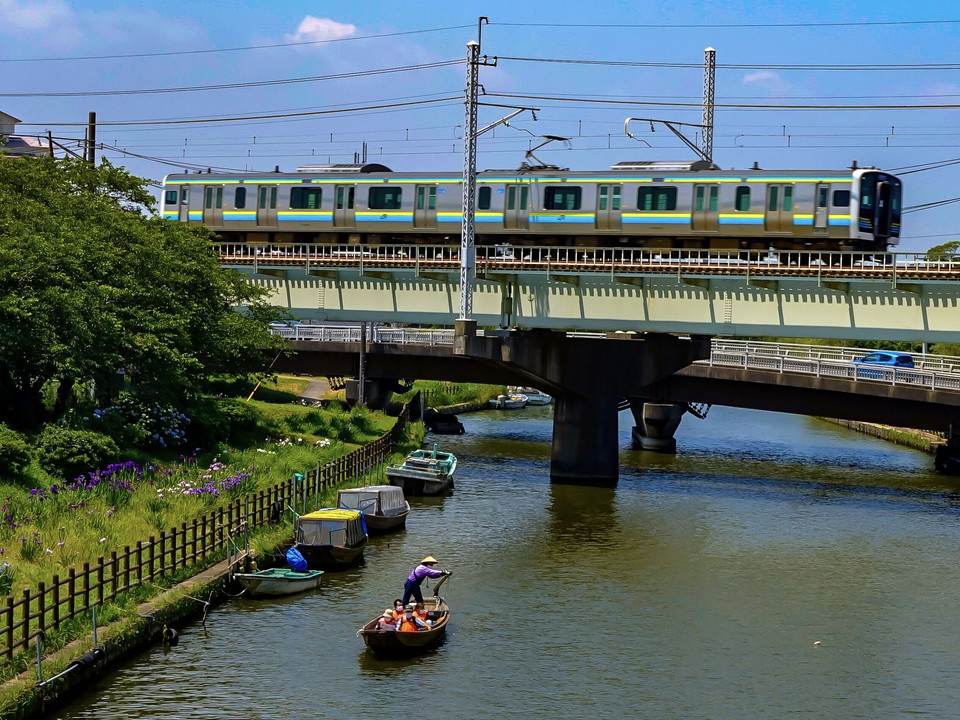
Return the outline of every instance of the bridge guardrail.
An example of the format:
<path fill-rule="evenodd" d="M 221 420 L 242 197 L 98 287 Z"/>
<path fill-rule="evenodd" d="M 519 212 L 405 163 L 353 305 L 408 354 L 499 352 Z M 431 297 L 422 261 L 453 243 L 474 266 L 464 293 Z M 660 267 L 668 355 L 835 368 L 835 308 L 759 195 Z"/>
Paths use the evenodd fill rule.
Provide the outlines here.
<path fill-rule="evenodd" d="M 723 250 L 561 247 L 555 246 L 500 246 L 476 246 L 476 266 L 479 273 L 490 271 L 518 272 L 589 273 L 779 277 L 833 280 L 880 279 L 891 281 L 960 280 L 960 255 L 933 260 L 924 253 L 892 253 L 796 250 Z M 298 243 L 275 244 L 223 243 L 216 246 L 222 263 L 228 265 L 276 267 L 305 266 L 309 271 L 312 267 L 399 270 L 459 272 L 460 245 L 334 245 Z"/>
<path fill-rule="evenodd" d="M 713 339 L 710 359 L 696 362 L 702 364 L 849 379 L 853 381 L 866 381 L 936 390 L 960 391 L 960 358 L 940 355 L 914 355 L 916 368 L 893 368 L 876 365 L 855 364 L 854 360 L 875 351 L 871 349 L 718 339 Z M 454 330 L 447 329 L 383 328 L 367 326 L 367 342 L 431 345 L 453 345 Z M 361 327 L 312 325 L 304 324 L 272 329 L 275 333 L 291 339 L 342 342 L 360 342 Z M 572 337 L 604 337 L 603 333 L 566 333 Z"/>

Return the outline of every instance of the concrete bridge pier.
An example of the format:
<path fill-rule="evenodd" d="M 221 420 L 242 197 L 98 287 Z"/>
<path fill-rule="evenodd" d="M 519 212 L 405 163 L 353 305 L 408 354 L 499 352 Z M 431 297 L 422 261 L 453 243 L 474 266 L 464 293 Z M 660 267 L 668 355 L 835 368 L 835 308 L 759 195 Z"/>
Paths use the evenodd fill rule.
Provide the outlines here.
<path fill-rule="evenodd" d="M 960 475 L 960 418 L 956 412 L 952 412 L 950 425 L 947 434 L 948 441 L 936 449 L 935 456 L 935 468 L 937 472 L 949 475 Z"/>
<path fill-rule="evenodd" d="M 641 394 L 642 388 L 670 375 L 692 362 L 709 356 L 709 339 L 683 339 L 666 334 L 610 335 L 607 339 L 570 337 L 549 331 L 509 331 L 477 337 L 471 324 L 458 322 L 453 354 L 469 357 L 514 378 L 514 384 L 535 386 L 554 396 L 555 403 L 550 475 L 553 483 L 599 486 L 615 486 L 618 480 L 619 460 L 618 404 L 621 397 Z"/>
<path fill-rule="evenodd" d="M 391 401 L 394 392 L 404 391 L 403 386 L 394 379 L 367 378 L 364 383 L 364 405 L 373 410 L 384 410 Z M 346 379 L 345 384 L 345 399 L 348 405 L 352 407 L 359 402 L 359 379 Z"/>
<path fill-rule="evenodd" d="M 630 398 L 630 408 L 637 424 L 632 431 L 632 437 L 635 447 L 646 450 L 664 453 L 676 453 L 676 440 L 674 435 L 687 408 L 686 403 L 663 403 L 649 402 L 639 398 Z"/>

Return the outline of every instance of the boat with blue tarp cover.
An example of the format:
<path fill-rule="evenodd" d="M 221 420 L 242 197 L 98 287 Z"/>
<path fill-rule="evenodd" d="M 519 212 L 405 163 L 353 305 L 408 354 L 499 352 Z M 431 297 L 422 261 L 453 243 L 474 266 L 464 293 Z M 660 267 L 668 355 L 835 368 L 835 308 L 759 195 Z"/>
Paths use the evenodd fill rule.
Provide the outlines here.
<path fill-rule="evenodd" d="M 362 562 L 364 549 L 368 541 L 367 526 L 362 512 L 339 508 L 325 508 L 297 517 L 295 524 L 294 547 L 303 555 L 310 569 L 322 569 L 326 570 L 346 568 Z"/>

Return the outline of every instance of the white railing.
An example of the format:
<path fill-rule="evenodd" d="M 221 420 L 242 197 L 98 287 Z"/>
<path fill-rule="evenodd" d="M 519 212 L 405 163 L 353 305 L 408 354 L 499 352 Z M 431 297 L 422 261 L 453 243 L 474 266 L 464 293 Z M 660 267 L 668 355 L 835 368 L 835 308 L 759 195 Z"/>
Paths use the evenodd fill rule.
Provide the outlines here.
<path fill-rule="evenodd" d="M 913 354 L 915 368 L 896 368 L 855 363 L 856 359 L 877 351 L 869 349 L 783 343 L 713 339 L 710 358 L 696 363 L 712 366 L 764 370 L 782 373 L 792 373 L 907 386 L 936 390 L 960 391 L 960 357 L 940 355 Z M 367 325 L 367 342 L 376 342 L 436 346 L 453 344 L 454 333 L 453 329 L 429 329 L 378 327 L 372 323 Z M 340 342 L 360 342 L 361 325 L 293 324 L 282 326 L 276 323 L 271 332 L 293 340 Z M 604 338 L 604 333 L 567 333 L 569 337 Z"/>
<path fill-rule="evenodd" d="M 650 274 L 741 275 L 761 277 L 846 278 L 888 279 L 892 282 L 931 279 L 960 280 L 960 256 L 932 259 L 923 253 L 899 253 L 775 250 L 768 251 L 558 247 L 501 245 L 476 247 L 477 272 L 508 271 Z M 457 271 L 460 263 L 459 245 L 358 245 L 221 243 L 215 246 L 222 263 L 228 265 L 275 267 L 303 266 L 307 269 L 357 268 L 361 270 L 412 269 L 416 271 Z"/>

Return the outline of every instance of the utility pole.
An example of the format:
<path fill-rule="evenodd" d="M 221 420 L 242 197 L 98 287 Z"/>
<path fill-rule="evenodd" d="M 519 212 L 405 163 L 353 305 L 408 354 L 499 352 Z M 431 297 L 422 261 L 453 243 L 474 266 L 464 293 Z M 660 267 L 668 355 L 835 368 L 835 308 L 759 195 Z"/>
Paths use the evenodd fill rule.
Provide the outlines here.
<path fill-rule="evenodd" d="M 85 158 L 90 164 L 95 164 L 96 123 L 96 112 L 92 111 L 88 115 L 87 142 Z"/>
<path fill-rule="evenodd" d="M 366 374 L 366 334 L 367 322 L 360 322 L 360 353 L 358 379 L 357 404 L 364 407 L 366 398 L 365 390 Z"/>
<path fill-rule="evenodd" d="M 711 47 L 707 47 L 704 52 L 704 78 L 702 124 L 701 153 L 704 159 L 713 164 L 714 109 L 715 91 L 716 51 Z"/>
<path fill-rule="evenodd" d="M 462 206 L 462 224 L 460 258 L 460 306 L 459 321 L 471 321 L 473 309 L 472 287 L 475 270 L 475 219 L 477 115 L 479 55 L 480 43 L 471 40 L 467 45 L 467 59 L 465 97 L 464 152 Z"/>

